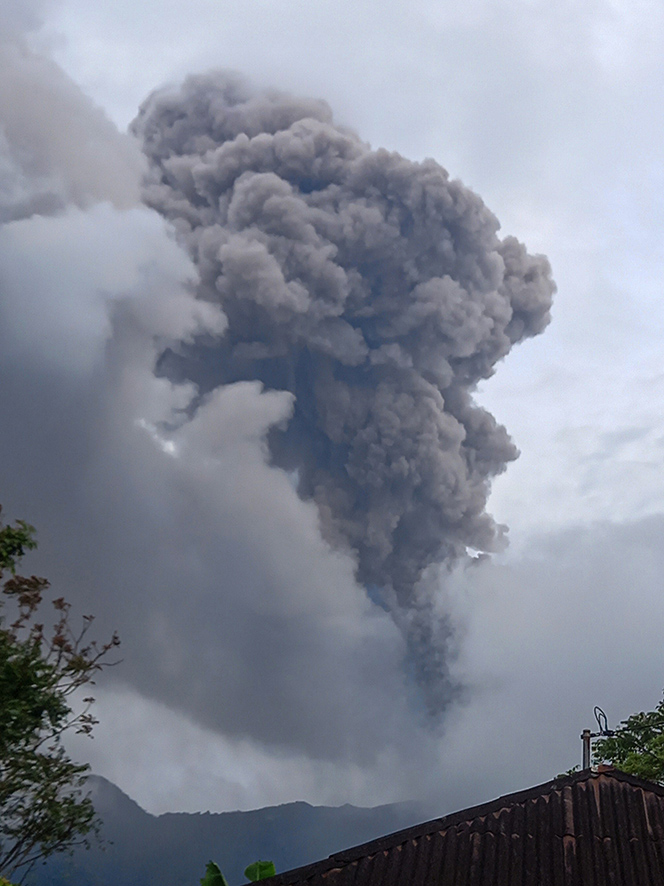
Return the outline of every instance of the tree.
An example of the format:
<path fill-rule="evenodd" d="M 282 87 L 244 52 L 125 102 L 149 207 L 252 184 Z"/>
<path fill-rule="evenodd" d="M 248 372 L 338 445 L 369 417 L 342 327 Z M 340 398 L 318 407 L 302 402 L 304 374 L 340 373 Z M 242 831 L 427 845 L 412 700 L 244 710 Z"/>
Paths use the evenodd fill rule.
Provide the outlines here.
<path fill-rule="evenodd" d="M 0 518 L 0 874 L 13 879 L 18 871 L 21 882 L 37 860 L 87 842 L 100 826 L 90 799 L 82 793 L 89 766 L 75 763 L 68 757 L 61 738 L 68 731 L 90 735 L 97 721 L 90 711 L 94 698 L 84 697 L 79 711 L 73 711 L 74 693 L 93 684 L 96 673 L 109 664 L 105 656 L 120 643 L 116 634 L 104 645 L 87 639 L 93 617 L 84 616 L 81 628 L 75 632 L 70 621 L 70 605 L 62 597 L 52 600 L 54 613 L 47 628 L 40 619 L 42 602 L 49 585 L 47 579 L 17 575 L 17 567 L 26 552 L 36 547 L 34 528 L 22 520 L 5 526 Z"/>
<path fill-rule="evenodd" d="M 622 722 L 612 735 L 600 738 L 595 742 L 593 750 L 593 759 L 595 763 L 608 762 L 626 772 L 656 783 L 664 784 L 664 698 L 653 711 L 635 713 Z"/>

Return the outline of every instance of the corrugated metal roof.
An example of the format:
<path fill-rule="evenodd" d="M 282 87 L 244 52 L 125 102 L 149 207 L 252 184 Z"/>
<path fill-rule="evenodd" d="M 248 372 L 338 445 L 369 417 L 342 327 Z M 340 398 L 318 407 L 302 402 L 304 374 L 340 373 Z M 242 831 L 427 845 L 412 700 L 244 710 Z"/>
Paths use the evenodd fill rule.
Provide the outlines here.
<path fill-rule="evenodd" d="M 597 773 L 587 770 L 416 826 L 333 855 L 327 859 L 265 880 L 266 886 L 431 886 L 619 886 L 664 886 L 664 789 L 616 770 Z"/>

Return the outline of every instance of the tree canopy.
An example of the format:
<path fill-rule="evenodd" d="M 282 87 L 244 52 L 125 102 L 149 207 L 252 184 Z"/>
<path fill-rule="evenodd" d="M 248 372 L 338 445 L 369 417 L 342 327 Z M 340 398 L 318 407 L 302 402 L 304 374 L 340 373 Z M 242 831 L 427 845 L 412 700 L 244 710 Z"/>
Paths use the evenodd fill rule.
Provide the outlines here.
<path fill-rule="evenodd" d="M 595 763 L 607 762 L 626 772 L 656 783 L 664 784 L 664 698 L 652 711 L 635 713 L 622 722 L 612 735 L 599 738 L 594 744 L 593 759 Z"/>
<path fill-rule="evenodd" d="M 50 583 L 42 577 L 17 575 L 17 569 L 26 552 L 36 547 L 34 527 L 22 520 L 6 526 L 0 516 L 0 876 L 23 879 L 36 861 L 84 842 L 99 829 L 91 799 L 82 792 L 89 766 L 71 761 L 61 740 L 67 730 L 90 735 L 96 720 L 89 710 L 95 699 L 85 696 L 78 711 L 71 707 L 80 690 L 94 683 L 95 674 L 108 663 L 107 654 L 120 643 L 116 634 L 105 644 L 87 639 L 93 616 L 84 616 L 81 627 L 75 631 L 70 620 L 70 605 L 62 596 L 51 601 L 53 614 L 42 619 L 42 604 Z"/>

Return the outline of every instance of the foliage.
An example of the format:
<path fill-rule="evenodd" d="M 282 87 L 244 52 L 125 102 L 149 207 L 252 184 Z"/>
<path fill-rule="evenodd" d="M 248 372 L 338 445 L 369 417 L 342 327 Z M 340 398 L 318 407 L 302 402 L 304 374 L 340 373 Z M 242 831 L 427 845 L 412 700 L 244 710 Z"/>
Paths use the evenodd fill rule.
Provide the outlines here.
<path fill-rule="evenodd" d="M 11 526 L 0 523 L 0 871 L 8 877 L 20 870 L 21 880 L 37 860 L 85 842 L 99 828 L 91 801 L 82 791 L 89 766 L 71 762 L 61 741 L 67 731 L 90 735 L 97 720 L 90 713 L 93 697 L 84 698 L 82 711 L 73 712 L 69 698 L 81 688 L 94 684 L 93 676 L 109 662 L 102 661 L 119 642 L 116 634 L 104 645 L 86 638 L 93 619 L 85 615 L 81 629 L 75 632 L 70 622 L 70 604 L 60 597 L 52 601 L 54 612 L 49 629 L 40 620 L 40 608 L 49 584 L 45 578 L 17 576 L 17 567 L 27 550 L 35 549 L 34 528 L 21 520 Z"/>
<path fill-rule="evenodd" d="M 200 880 L 201 886 L 229 886 L 218 865 L 214 861 L 209 861 L 206 868 L 206 875 Z"/>
<path fill-rule="evenodd" d="M 628 773 L 653 782 L 664 784 L 664 698 L 653 711 L 635 713 L 622 722 L 612 735 L 598 739 L 593 747 L 593 759 L 595 763 L 607 762 Z"/>
<path fill-rule="evenodd" d="M 260 860 L 248 866 L 245 870 L 244 874 L 250 882 L 255 882 L 275 875 L 276 871 L 274 863 L 270 861 L 262 861 Z"/>
<path fill-rule="evenodd" d="M 34 527 L 24 521 L 19 520 L 12 526 L 7 525 L 1 527 L 0 536 L 0 571 L 7 570 L 15 575 L 17 560 L 21 559 L 26 551 L 36 548 L 36 542 L 34 538 L 35 531 Z"/>
<path fill-rule="evenodd" d="M 255 882 L 275 875 L 276 871 L 274 863 L 270 861 L 259 861 L 253 863 L 246 868 L 244 874 L 250 882 Z M 205 877 L 200 880 L 201 886 L 228 886 L 227 882 L 218 865 L 214 861 L 209 861 L 207 865 Z"/>

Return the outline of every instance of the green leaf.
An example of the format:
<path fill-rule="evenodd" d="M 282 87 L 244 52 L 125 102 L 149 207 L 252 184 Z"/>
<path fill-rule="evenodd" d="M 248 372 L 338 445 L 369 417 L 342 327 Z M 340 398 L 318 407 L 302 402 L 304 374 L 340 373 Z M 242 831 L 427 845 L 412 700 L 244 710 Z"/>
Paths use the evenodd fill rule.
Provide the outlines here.
<path fill-rule="evenodd" d="M 268 878 L 276 875 L 276 871 L 274 863 L 271 861 L 262 861 L 260 860 L 248 866 L 245 871 L 244 874 L 250 882 L 254 882 Z"/>
<path fill-rule="evenodd" d="M 17 561 L 21 559 L 27 550 L 32 550 L 36 548 L 35 531 L 34 527 L 22 520 L 17 520 L 13 526 L 0 526 L 0 574 L 5 568 L 15 575 Z"/>
<path fill-rule="evenodd" d="M 214 861 L 209 861 L 207 865 L 205 877 L 200 880 L 201 886 L 229 886 L 218 865 Z"/>

